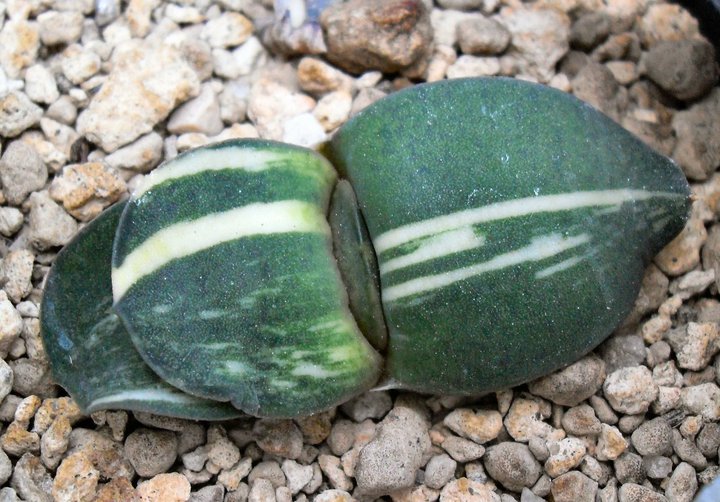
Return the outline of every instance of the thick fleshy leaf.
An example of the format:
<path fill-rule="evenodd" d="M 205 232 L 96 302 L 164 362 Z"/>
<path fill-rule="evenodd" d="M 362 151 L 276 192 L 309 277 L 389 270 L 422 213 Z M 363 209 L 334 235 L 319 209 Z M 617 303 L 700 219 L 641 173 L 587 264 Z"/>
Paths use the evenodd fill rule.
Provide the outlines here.
<path fill-rule="evenodd" d="M 606 338 L 630 310 L 638 292 L 644 268 L 653 255 L 682 229 L 689 209 L 689 189 L 683 174 L 672 161 L 658 154 L 602 114 L 571 96 L 540 85 L 507 79 L 465 79 L 418 86 L 394 94 L 370 106 L 342 127 L 328 148 L 329 156 L 354 187 L 378 257 L 383 304 L 389 331 L 388 374 L 406 388 L 435 393 L 475 393 L 511 386 L 547 373 L 580 357 Z"/>
<path fill-rule="evenodd" d="M 117 315 L 112 311 L 112 293 L 110 277 L 113 236 L 125 203 L 119 203 L 103 213 L 87 226 L 58 255 L 46 281 L 41 312 L 42 337 L 56 381 L 65 388 L 85 413 L 106 409 L 127 409 L 191 419 L 216 420 L 232 418 L 239 415 L 238 411 L 226 403 L 220 403 L 191 396 L 163 382 L 144 362 L 135 349 L 128 334 Z"/>
<path fill-rule="evenodd" d="M 320 411 L 342 402 L 375 384 L 381 365 L 378 356 L 360 332 L 348 308 L 345 290 L 332 254 L 332 238 L 326 216 L 336 173 L 326 160 L 310 150 L 262 140 L 234 140 L 181 155 L 150 174 L 139 187 L 124 212 L 117 233 L 113 258 L 113 287 L 116 309 L 127 325 L 137 349 L 156 372 L 173 385 L 197 395 L 230 402 L 246 412 L 260 416 L 296 416 Z"/>

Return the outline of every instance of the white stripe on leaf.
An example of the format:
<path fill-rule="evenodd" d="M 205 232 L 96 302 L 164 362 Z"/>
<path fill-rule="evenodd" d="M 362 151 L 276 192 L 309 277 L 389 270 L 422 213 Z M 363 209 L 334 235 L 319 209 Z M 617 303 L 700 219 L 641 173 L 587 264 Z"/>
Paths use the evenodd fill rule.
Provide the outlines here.
<path fill-rule="evenodd" d="M 251 172 L 257 172 L 265 170 L 271 167 L 273 162 L 283 160 L 283 155 L 273 152 L 255 150 L 234 146 L 226 146 L 216 149 L 202 149 L 188 153 L 169 162 L 145 176 L 134 192 L 132 197 L 137 198 L 152 188 L 166 181 L 193 175 L 208 171 L 230 169 L 239 169 Z"/>
<path fill-rule="evenodd" d="M 419 247 L 413 251 L 405 255 L 382 262 L 379 268 L 382 275 L 389 273 L 396 270 L 453 254 L 480 247 L 485 243 L 485 238 L 476 234 L 471 226 L 452 230 L 430 237 L 421 243 Z"/>
<path fill-rule="evenodd" d="M 655 192 L 643 190 L 623 189 L 614 190 L 586 191 L 531 197 L 503 201 L 480 207 L 456 212 L 412 223 L 384 232 L 373 240 L 375 251 L 379 254 L 415 240 L 486 222 L 549 212 L 558 212 L 590 207 L 620 206 L 624 203 L 634 201 L 642 201 L 654 198 L 673 198 L 684 197 L 684 195 L 670 192 Z"/>
<path fill-rule="evenodd" d="M 563 252 L 590 242 L 590 237 L 587 233 L 569 237 L 565 237 L 559 234 L 554 233 L 545 236 L 534 238 L 529 245 L 497 256 L 487 261 L 473 265 L 438 274 L 421 277 L 383 289 L 382 294 L 383 300 L 389 302 L 396 301 L 403 298 L 443 288 L 458 282 L 472 278 L 483 274 L 526 263 L 540 261 L 557 255 Z"/>
<path fill-rule="evenodd" d="M 177 223 L 156 232 L 126 256 L 120 266 L 112 270 L 112 281 L 114 298 L 117 302 L 138 280 L 158 270 L 173 260 L 185 257 L 220 244 L 248 236 L 287 233 L 318 233 L 329 235 L 330 231 L 326 220 L 318 207 L 306 202 L 294 200 L 287 200 L 268 203 L 256 203 L 219 213 L 210 214 L 191 221 Z"/>

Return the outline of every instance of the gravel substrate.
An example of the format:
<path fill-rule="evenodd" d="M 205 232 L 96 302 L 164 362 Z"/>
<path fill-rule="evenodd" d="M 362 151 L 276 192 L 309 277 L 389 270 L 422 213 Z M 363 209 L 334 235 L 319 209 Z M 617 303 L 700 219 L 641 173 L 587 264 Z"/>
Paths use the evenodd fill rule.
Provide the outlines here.
<path fill-rule="evenodd" d="M 435 0 L 355 0 L 326 9 L 319 25 L 273 22 L 272 1 L 232 0 L 129 0 L 0 0 L 0 256 L 0 401 L 0 502 L 29 501 L 340 501 L 350 500 L 447 501 L 687 502 L 717 475 L 720 438 L 720 302 L 718 296 L 720 273 L 720 174 L 720 93 L 714 49 L 699 33 L 696 20 L 676 4 L 639 0 Z M 419 82 L 480 75 L 505 75 L 541 82 L 572 93 L 596 107 L 681 165 L 696 194 L 691 218 L 685 229 L 649 266 L 634 312 L 607 342 L 574 365 L 531 384 L 477 398 L 431 397 L 399 392 L 371 392 L 326 413 L 297 420 L 243 419 L 220 423 L 200 423 L 121 411 L 98 412 L 87 418 L 53 381 L 40 338 L 38 318 L 42 283 L 57 251 L 88 221 L 128 193 L 144 173 L 186 149 L 233 137 L 262 137 L 308 146 L 324 141 L 354 113 L 390 92 Z"/>

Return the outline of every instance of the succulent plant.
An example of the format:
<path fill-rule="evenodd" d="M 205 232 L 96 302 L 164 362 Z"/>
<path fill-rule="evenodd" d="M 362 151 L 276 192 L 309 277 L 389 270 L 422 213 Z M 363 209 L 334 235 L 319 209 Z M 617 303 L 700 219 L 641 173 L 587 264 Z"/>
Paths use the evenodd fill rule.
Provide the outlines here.
<path fill-rule="evenodd" d="M 679 168 L 596 110 L 567 94 L 538 85 L 509 79 L 464 79 L 417 86 L 393 94 L 357 114 L 317 151 L 264 140 L 234 140 L 186 152 L 148 174 L 127 203 L 109 209 L 87 227 L 58 256 L 47 280 L 41 314 L 43 338 L 57 379 L 86 412 L 107 408 L 138 409 L 187 418 L 222 419 L 243 412 L 258 416 L 291 417 L 323 411 L 375 386 L 402 388 L 427 393 L 472 395 L 520 384 L 573 362 L 605 339 L 632 309 L 646 263 L 683 228 L 689 208 L 689 187 Z"/>

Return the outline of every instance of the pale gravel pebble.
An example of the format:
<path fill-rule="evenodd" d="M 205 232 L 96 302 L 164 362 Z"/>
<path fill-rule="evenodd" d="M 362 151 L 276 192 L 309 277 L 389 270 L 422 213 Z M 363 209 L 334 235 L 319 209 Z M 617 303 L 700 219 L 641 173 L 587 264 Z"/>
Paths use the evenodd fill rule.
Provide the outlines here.
<path fill-rule="evenodd" d="M 628 448 L 629 444 L 622 434 L 616 427 L 602 423 L 601 428 L 601 432 L 597 442 L 596 455 L 596 459 L 603 461 L 616 459 Z"/>
<path fill-rule="evenodd" d="M 264 479 L 271 482 L 274 488 L 282 487 L 286 482 L 286 478 L 278 462 L 271 460 L 263 461 L 254 466 L 248 477 L 248 482 L 252 485 L 257 479 Z"/>
<path fill-rule="evenodd" d="M 474 411 L 470 409 L 460 408 L 454 410 L 444 418 L 443 423 L 450 429 L 464 438 L 469 439 L 479 444 L 483 444 L 497 438 L 503 426 L 501 414 L 494 410 L 480 410 Z"/>
<path fill-rule="evenodd" d="M 173 432 L 141 428 L 136 430 L 126 438 L 124 446 L 125 454 L 135 470 L 141 477 L 151 477 L 166 471 L 175 462 L 177 455 L 177 437 Z"/>
<path fill-rule="evenodd" d="M 286 477 L 288 487 L 293 495 L 295 495 L 301 491 L 311 480 L 314 472 L 312 466 L 302 465 L 292 460 L 287 459 L 282 462 L 281 468 Z"/>
<path fill-rule="evenodd" d="M 576 471 L 571 471 L 560 476 L 554 479 L 552 483 L 551 493 L 555 502 L 594 502 L 598 488 L 598 484 L 580 472 Z"/>
<path fill-rule="evenodd" d="M 552 374 L 529 383 L 530 392 L 550 400 L 557 404 L 565 406 L 575 406 L 596 393 L 601 387 L 606 376 L 605 362 L 596 356 L 590 355 Z"/>
<path fill-rule="evenodd" d="M 503 442 L 489 448 L 484 455 L 483 462 L 490 476 L 511 491 L 520 492 L 523 487 L 530 487 L 539 479 L 541 472 L 541 467 L 526 445 L 513 442 Z"/>
<path fill-rule="evenodd" d="M 450 435 L 441 444 L 442 448 L 454 459 L 459 462 L 468 462 L 482 457 L 485 453 L 485 448 L 470 440 Z"/>
<path fill-rule="evenodd" d="M 256 421 L 253 429 L 257 444 L 262 450 L 270 454 L 285 458 L 293 459 L 297 459 L 302 452 L 303 441 L 301 432 L 295 424 L 289 420 L 267 419 L 261 419 Z"/>
<path fill-rule="evenodd" d="M 24 221 L 24 216 L 22 212 L 16 208 L 12 207 L 0 207 L 0 233 L 6 237 L 10 237 L 16 233 L 22 228 Z"/>
<path fill-rule="evenodd" d="M 2 183 L 4 197 L 10 205 L 20 205 L 30 193 L 43 188 L 48 178 L 48 171 L 37 151 L 31 146 L 21 141 L 13 141 L 6 146 L 0 159 L 0 179 Z"/>
<path fill-rule="evenodd" d="M 31 281 L 35 256 L 30 250 L 20 250 L 10 251 L 4 258 L 0 267 L 0 279 L 4 284 L 3 289 L 11 301 L 16 304 L 20 302 L 24 298 L 32 291 L 33 286 Z"/>
<path fill-rule="evenodd" d="M 633 446 L 642 456 L 667 455 L 672 451 L 672 430 L 667 421 L 660 417 L 658 417 L 642 424 L 632 433 L 631 440 Z"/>
<path fill-rule="evenodd" d="M 275 493 L 275 489 L 270 481 L 262 478 L 258 478 L 252 483 L 248 497 L 248 502 L 273 502 L 276 500 Z"/>
<path fill-rule="evenodd" d="M 358 489 L 366 494 L 386 494 L 393 490 L 411 486 L 414 481 L 417 470 L 421 467 L 425 453 L 431 446 L 428 434 L 429 425 L 424 414 L 412 408 L 396 405 L 379 425 L 376 435 L 361 451 L 355 471 L 355 477 Z"/>
<path fill-rule="evenodd" d="M 440 455 L 435 455 L 430 459 L 425 467 L 425 483 L 429 488 L 440 489 L 452 479 L 453 479 L 457 465 L 457 462 L 444 453 Z"/>
<path fill-rule="evenodd" d="M 557 442 L 550 443 L 549 450 L 550 455 L 544 464 L 544 469 L 547 474 L 553 478 L 555 478 L 579 466 L 587 450 L 585 443 L 579 438 L 569 437 Z"/>
<path fill-rule="evenodd" d="M 173 111 L 169 118 L 167 125 L 168 131 L 173 134 L 181 134 L 189 132 L 198 132 L 209 135 L 215 135 L 220 133 L 223 128 L 223 124 L 220 114 L 220 104 L 216 93 L 212 85 L 206 84 L 201 87 L 199 95 L 184 103 Z"/>
<path fill-rule="evenodd" d="M 564 431 L 555 428 L 543 420 L 550 416 L 550 407 L 547 402 L 536 398 L 516 398 L 504 419 L 503 423 L 510 436 L 517 441 L 526 442 L 533 437 L 538 437 L 550 440 L 560 441 L 565 435 Z"/>
<path fill-rule="evenodd" d="M 501 497 L 492 490 L 491 486 L 464 478 L 460 478 L 451 481 L 442 488 L 439 499 L 442 502 L 460 501 L 475 502 L 501 502 Z"/>
<path fill-rule="evenodd" d="M 624 413 L 634 414 L 646 412 L 656 398 L 658 393 L 658 387 L 652 379 L 652 374 L 646 366 L 632 366 L 619 369 L 608 375 L 603 385 L 604 393 L 612 407 L 617 411 Z"/>
<path fill-rule="evenodd" d="M 32 244 L 39 250 L 45 250 L 50 248 L 67 244 L 76 233 L 78 229 L 77 222 L 60 206 L 53 201 L 47 191 L 33 192 L 29 198 L 30 205 L 29 226 L 29 238 Z"/>

